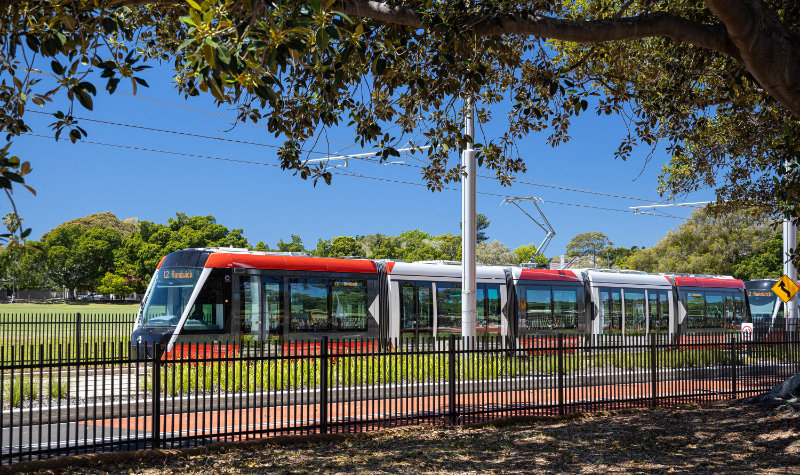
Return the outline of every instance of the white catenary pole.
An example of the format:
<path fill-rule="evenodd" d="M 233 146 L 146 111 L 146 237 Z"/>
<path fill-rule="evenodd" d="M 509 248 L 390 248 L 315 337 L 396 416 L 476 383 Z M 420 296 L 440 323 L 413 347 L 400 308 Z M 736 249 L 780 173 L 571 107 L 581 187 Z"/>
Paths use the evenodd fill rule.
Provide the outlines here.
<path fill-rule="evenodd" d="M 783 224 L 783 248 L 784 274 L 797 283 L 797 270 L 791 257 L 792 253 L 792 249 L 797 247 L 797 224 L 787 212 Z M 800 317 L 798 314 L 798 298 L 796 294 L 794 297 L 785 304 L 785 313 L 787 330 L 793 331 L 796 330 Z"/>
<path fill-rule="evenodd" d="M 476 158 L 474 148 L 474 109 L 472 97 L 468 97 L 465 101 L 465 134 L 470 137 L 462 155 L 462 162 L 466 176 L 462 176 L 462 332 L 462 338 L 471 338 L 476 336 L 476 244 L 477 240 L 476 209 Z"/>

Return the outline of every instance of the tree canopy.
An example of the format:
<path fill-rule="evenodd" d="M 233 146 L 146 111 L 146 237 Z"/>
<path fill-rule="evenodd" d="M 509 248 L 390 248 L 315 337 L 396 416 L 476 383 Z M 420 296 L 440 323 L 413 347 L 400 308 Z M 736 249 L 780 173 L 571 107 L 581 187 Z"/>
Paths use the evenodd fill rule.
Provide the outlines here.
<path fill-rule="evenodd" d="M 676 229 L 671 231 L 652 247 L 633 254 L 625 260 L 624 267 L 650 272 L 670 272 L 729 275 L 746 280 L 780 277 L 782 270 L 782 239 L 780 231 L 765 213 L 752 209 L 718 215 L 704 208 L 693 212 L 690 218 Z"/>
<path fill-rule="evenodd" d="M 596 268 L 596 256 L 610 249 L 613 244 L 607 236 L 600 232 L 587 232 L 576 235 L 567 245 L 568 256 L 592 256 L 592 266 Z"/>
<path fill-rule="evenodd" d="M 347 124 L 360 145 L 378 148 L 381 161 L 397 153 L 397 146 L 416 134 L 418 144 L 431 144 L 423 176 L 433 190 L 461 177 L 462 169 L 452 152 L 465 145 L 460 97 L 471 96 L 478 100 L 477 126 L 502 120 L 491 112 L 498 103 L 510 104 L 504 133 L 494 137 L 477 137 L 478 162 L 505 184 L 527 167 L 516 145 L 527 133 L 545 132 L 552 146 L 568 141 L 573 117 L 589 112 L 622 116 L 630 132 L 623 136 L 616 156 L 626 159 L 638 144 L 651 149 L 663 142 L 672 157 L 662 172 L 660 188 L 665 195 L 678 195 L 702 187 L 716 187 L 718 197 L 733 205 L 745 203 L 775 206 L 799 215 L 800 85 L 800 9 L 793 2 L 751 0 L 654 2 L 601 1 L 445 2 L 350 0 L 252 2 L 231 0 L 101 1 L 34 0 L 4 3 L 0 31 L 0 129 L 10 137 L 31 131 L 23 116 L 35 104 L 52 113 L 54 135 L 80 141 L 88 133 L 76 118 L 75 107 L 91 109 L 98 89 L 113 93 L 124 79 L 134 89 L 148 85 L 143 76 L 149 62 L 171 61 L 179 93 L 186 95 L 210 94 L 220 103 L 237 107 L 239 120 L 265 122 L 270 132 L 285 139 L 279 163 L 304 178 L 332 180 L 325 163 L 311 165 L 302 160 L 304 143 L 327 128 Z M 11 156 L 0 168 L 6 190 L 31 167 Z M 64 96 L 70 103 L 64 110 L 49 110 L 50 103 Z"/>

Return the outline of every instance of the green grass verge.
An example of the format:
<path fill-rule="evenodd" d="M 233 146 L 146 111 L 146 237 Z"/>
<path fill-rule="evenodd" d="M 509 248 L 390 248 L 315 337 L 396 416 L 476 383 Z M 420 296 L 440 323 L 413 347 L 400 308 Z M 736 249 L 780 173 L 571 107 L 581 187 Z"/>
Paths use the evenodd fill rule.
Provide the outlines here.
<path fill-rule="evenodd" d="M 129 313 L 134 314 L 138 311 L 139 305 L 135 304 L 85 302 L 78 301 L 68 302 L 59 300 L 52 303 L 0 303 L 0 314 L 32 314 L 36 313 L 45 314 L 65 313 L 72 314 L 79 312 L 83 314 L 125 314 Z"/>
<path fill-rule="evenodd" d="M 219 392 L 229 393 L 284 390 L 319 387 L 320 377 L 319 361 L 313 358 L 264 360 L 166 364 L 162 369 L 161 389 L 172 395 Z M 329 363 L 329 387 L 352 387 L 382 384 L 403 384 L 448 381 L 449 367 L 446 355 L 406 355 L 400 354 L 365 357 L 335 357 Z M 457 379 L 462 380 L 494 380 L 534 375 L 553 375 L 557 373 L 559 364 L 557 355 L 508 356 L 500 353 L 461 356 L 456 365 Z M 658 370 L 727 366 L 733 364 L 733 357 L 738 367 L 767 362 L 790 362 L 798 360 L 798 351 L 789 352 L 784 349 L 763 348 L 758 352 L 732 354 L 728 351 L 717 349 L 657 351 L 656 366 Z M 616 353 L 598 354 L 578 353 L 564 354 L 561 364 L 564 374 L 594 374 L 604 367 L 611 373 L 629 370 L 646 370 L 651 368 L 650 351 L 635 353 Z M 147 389 L 152 391 L 152 380 L 147 380 Z"/>

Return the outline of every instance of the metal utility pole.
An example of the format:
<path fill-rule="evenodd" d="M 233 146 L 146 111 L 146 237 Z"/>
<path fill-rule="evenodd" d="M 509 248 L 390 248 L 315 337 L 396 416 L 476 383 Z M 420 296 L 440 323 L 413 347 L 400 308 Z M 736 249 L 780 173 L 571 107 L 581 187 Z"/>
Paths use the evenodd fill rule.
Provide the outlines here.
<path fill-rule="evenodd" d="M 466 176 L 462 175 L 462 300 L 461 304 L 462 330 L 462 338 L 471 338 L 476 336 L 477 317 L 476 306 L 476 253 L 477 235 L 476 212 L 476 158 L 474 148 L 474 108 L 472 96 L 465 99 L 465 133 L 469 138 L 462 155 L 462 164 Z"/>
<path fill-rule="evenodd" d="M 787 212 L 784 217 L 783 226 L 783 273 L 797 283 L 797 269 L 792 258 L 792 249 L 797 248 L 797 221 L 792 219 L 791 215 Z M 785 310 L 786 330 L 792 331 L 796 330 L 800 316 L 798 313 L 798 297 L 796 295 L 785 304 Z M 788 173 L 790 164 L 788 160 L 784 163 Z"/>
<path fill-rule="evenodd" d="M 792 258 L 792 249 L 797 246 L 797 223 L 786 213 L 783 223 L 783 273 L 797 283 L 797 271 Z M 787 330 L 794 331 L 799 322 L 798 307 L 798 298 L 796 294 L 792 299 L 785 303 L 785 311 Z"/>

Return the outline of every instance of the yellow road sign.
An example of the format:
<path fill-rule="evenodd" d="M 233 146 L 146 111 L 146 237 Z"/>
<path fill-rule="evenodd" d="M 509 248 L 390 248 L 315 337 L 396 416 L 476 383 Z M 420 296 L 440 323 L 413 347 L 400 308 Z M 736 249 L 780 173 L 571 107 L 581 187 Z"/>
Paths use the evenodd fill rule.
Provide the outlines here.
<path fill-rule="evenodd" d="M 792 279 L 785 275 L 770 289 L 784 302 L 788 302 L 800 289 L 797 285 Z"/>

